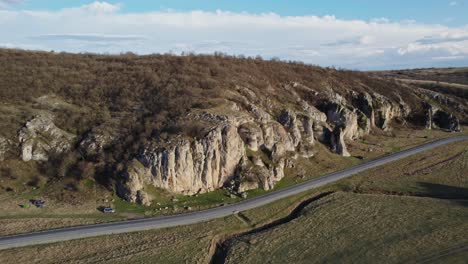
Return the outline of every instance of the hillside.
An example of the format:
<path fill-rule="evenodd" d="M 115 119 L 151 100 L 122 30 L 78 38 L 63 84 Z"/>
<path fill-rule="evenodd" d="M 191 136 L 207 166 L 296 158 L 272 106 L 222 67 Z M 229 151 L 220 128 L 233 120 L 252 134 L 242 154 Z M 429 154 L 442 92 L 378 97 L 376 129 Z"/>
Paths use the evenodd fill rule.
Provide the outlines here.
<path fill-rule="evenodd" d="M 269 190 L 285 177 L 285 170 L 293 168 L 322 151 L 324 146 L 336 154 L 345 157 L 357 155 L 346 147 L 354 141 L 367 135 L 402 127 L 416 130 L 425 128 L 457 131 L 467 122 L 463 96 L 451 90 L 438 90 L 448 100 L 435 100 L 422 88 L 389 78 L 376 77 L 367 73 L 322 68 L 300 64 L 248 58 L 241 59 L 222 55 L 212 56 L 180 56 L 162 55 L 140 56 L 128 54 L 118 56 L 83 54 L 64 54 L 10 50 L 0 50 L 0 149 L 2 188 L 4 192 L 23 192 L 31 188 L 39 188 L 51 182 L 63 184 L 59 192 L 64 199 L 80 200 L 75 193 L 83 184 L 95 183 L 117 193 L 128 201 L 149 205 L 161 190 L 176 194 L 197 195 L 225 187 L 239 196 L 246 191 L 259 188 Z M 454 106 L 453 102 L 461 103 L 460 107 Z"/>
<path fill-rule="evenodd" d="M 468 106 L 466 102 L 468 99 L 468 68 L 443 68 L 439 69 L 431 68 L 429 69 L 399 70 L 392 71 L 372 72 L 371 74 L 378 77 L 395 80 L 405 85 L 411 86 L 411 89 L 418 90 L 425 98 L 425 100 L 430 101 L 434 105 L 442 105 L 452 112 L 457 112 L 462 124 L 468 124 Z"/>

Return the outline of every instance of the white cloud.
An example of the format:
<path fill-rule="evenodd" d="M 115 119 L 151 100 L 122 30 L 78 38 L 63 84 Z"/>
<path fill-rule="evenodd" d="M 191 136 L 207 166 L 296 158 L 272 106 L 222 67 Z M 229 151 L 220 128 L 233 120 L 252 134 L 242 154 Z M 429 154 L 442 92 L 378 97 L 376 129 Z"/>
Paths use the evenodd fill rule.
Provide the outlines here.
<path fill-rule="evenodd" d="M 120 9 L 120 5 L 111 4 L 107 2 L 101 2 L 97 1 L 86 5 L 83 5 L 80 9 L 91 12 L 106 13 L 110 13 L 118 11 Z"/>
<path fill-rule="evenodd" d="M 260 55 L 266 58 L 279 57 L 283 59 L 300 60 L 314 64 L 364 68 L 433 66 L 433 57 L 461 56 L 468 61 L 465 39 L 468 34 L 468 27 L 454 28 L 438 25 L 419 24 L 413 21 L 394 22 L 381 18 L 369 21 L 340 19 L 333 16 L 282 16 L 272 13 L 256 14 L 219 11 L 213 12 L 193 11 L 187 12 L 165 11 L 141 13 L 125 13 L 121 6 L 103 2 L 95 2 L 84 6 L 54 11 L 42 11 L 0 10 L 0 43 L 16 43 L 18 47 L 39 46 L 47 50 L 78 52 L 107 52 L 114 53 L 131 51 L 142 54 L 172 51 L 176 52 L 189 51 L 200 53 L 208 53 L 220 51 L 232 54 L 244 54 L 250 56 Z"/>
<path fill-rule="evenodd" d="M 0 8 L 6 8 L 12 5 L 20 4 L 23 3 L 23 0 L 0 0 Z"/>
<path fill-rule="evenodd" d="M 449 4 L 449 6 L 456 6 L 459 4 L 455 1 L 451 1 Z"/>
<path fill-rule="evenodd" d="M 123 41 L 140 40 L 144 40 L 145 38 L 144 36 L 136 35 L 116 35 L 94 34 L 46 34 L 44 35 L 40 35 L 32 37 L 33 38 L 41 39 L 46 40 L 56 40 L 60 41 L 65 40 L 76 40 L 91 41 L 89 42 L 96 41 Z"/>

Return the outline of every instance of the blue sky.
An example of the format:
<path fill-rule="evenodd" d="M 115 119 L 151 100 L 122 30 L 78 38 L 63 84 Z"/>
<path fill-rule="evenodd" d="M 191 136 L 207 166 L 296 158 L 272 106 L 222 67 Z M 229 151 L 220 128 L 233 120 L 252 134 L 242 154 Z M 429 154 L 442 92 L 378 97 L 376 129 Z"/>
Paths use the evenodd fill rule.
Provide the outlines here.
<path fill-rule="evenodd" d="M 184 1 L 180 0 L 150 1 L 146 0 L 98 1 L 69 0 L 65 1 L 42 0 L 0 0 L 0 47 L 81 52 L 115 53 L 131 51 L 141 54 L 167 52 L 180 53 L 186 51 L 201 53 L 220 51 L 232 54 L 261 55 L 267 58 L 274 57 L 297 60 L 320 65 L 362 69 L 462 66 L 468 64 L 468 0 L 395 0 L 391 1 L 349 0 L 298 0 L 294 1 L 256 0 L 214 0 Z"/>
<path fill-rule="evenodd" d="M 423 23 L 433 23 L 451 25 L 468 25 L 468 5 L 466 0 L 449 1 L 445 0 L 395 0 L 391 1 L 361 0 L 282 0 L 198 0 L 141 0 L 135 1 L 123 0 L 121 1 L 108 1 L 109 3 L 120 4 L 126 12 L 145 12 L 159 10 L 172 9 L 182 11 L 200 10 L 211 11 L 222 10 L 236 12 L 262 13 L 273 12 L 281 15 L 290 16 L 316 15 L 320 16 L 327 15 L 334 15 L 343 19 L 362 19 L 367 20 L 384 17 L 391 20 L 414 20 Z M 84 0 L 69 0 L 65 1 L 49 0 L 28 0 L 15 7 L 18 8 L 36 10 L 58 10 L 72 6 L 80 6 L 91 2 Z"/>

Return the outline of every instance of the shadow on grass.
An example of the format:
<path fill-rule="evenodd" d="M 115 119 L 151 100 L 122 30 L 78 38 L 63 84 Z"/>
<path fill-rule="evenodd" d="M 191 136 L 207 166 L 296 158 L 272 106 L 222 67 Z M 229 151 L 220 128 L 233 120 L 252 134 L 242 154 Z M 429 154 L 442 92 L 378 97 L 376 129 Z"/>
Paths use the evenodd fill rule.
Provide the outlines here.
<path fill-rule="evenodd" d="M 325 192 L 304 201 L 299 204 L 289 215 L 285 217 L 264 225 L 242 233 L 238 234 L 232 236 L 219 241 L 216 245 L 215 251 L 210 261 L 210 264 L 224 264 L 227 256 L 233 240 L 241 240 L 244 236 L 252 234 L 259 233 L 264 231 L 287 223 L 301 216 L 303 209 L 312 203 L 330 195 L 335 192 Z M 248 222 L 251 220 L 247 218 Z"/>
<path fill-rule="evenodd" d="M 420 195 L 435 198 L 444 199 L 457 200 L 456 203 L 464 206 L 468 207 L 468 188 L 451 186 L 447 185 L 438 184 L 422 182 L 420 182 L 417 184 L 424 188 L 424 192 Z"/>

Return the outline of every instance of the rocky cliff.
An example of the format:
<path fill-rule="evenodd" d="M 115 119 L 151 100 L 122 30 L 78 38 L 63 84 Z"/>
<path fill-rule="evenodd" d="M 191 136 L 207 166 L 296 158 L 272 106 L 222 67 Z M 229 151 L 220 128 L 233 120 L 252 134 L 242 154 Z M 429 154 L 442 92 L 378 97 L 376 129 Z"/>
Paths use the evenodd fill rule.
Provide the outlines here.
<path fill-rule="evenodd" d="M 460 88 L 434 87 L 429 89 L 366 73 L 317 67 L 309 65 L 224 56 L 178 56 L 162 55 L 140 56 L 112 56 L 42 53 L 0 49 L 0 63 L 4 70 L 0 72 L 0 160 L 17 159 L 30 163 L 28 174 L 58 181 L 69 175 L 68 181 L 92 179 L 130 201 L 145 204 L 151 203 L 151 192 L 159 188 L 169 192 L 188 195 L 207 192 L 226 187 L 241 193 L 255 188 L 272 189 L 285 175 L 285 170 L 299 160 L 307 160 L 326 148 L 337 155 L 348 156 L 354 155 L 349 143 L 377 130 L 390 131 L 395 125 L 455 131 L 461 130 L 459 115 L 466 122 L 466 90 Z"/>
<path fill-rule="evenodd" d="M 378 93 L 350 91 L 348 98 L 329 90 L 321 98 L 317 106 L 308 103 L 299 96 L 295 88 L 310 89 L 298 83 L 293 83 L 283 86 L 293 95 L 294 101 L 285 108 L 286 105 L 266 99 L 268 103 L 262 102 L 262 97 L 247 87 L 237 87 L 230 97 L 236 97 L 236 102 L 228 100 L 223 104 L 224 108 L 205 111 L 191 111 L 185 118 L 208 121 L 212 129 L 201 138 L 186 138 L 176 135 L 164 141 L 157 138 L 148 143 L 126 170 L 118 192 L 129 201 L 139 202 L 142 195 L 148 197 L 144 190 L 146 186 L 150 185 L 177 193 L 189 195 L 207 192 L 228 186 L 240 192 L 258 188 L 269 190 L 284 177 L 284 169 L 289 160 L 300 157 L 313 157 L 315 144 L 327 144 L 332 152 L 345 156 L 350 156 L 346 146 L 347 142 L 355 140 L 369 133 L 374 129 L 390 130 L 393 121 L 406 119 L 411 113 L 411 108 L 399 95 L 392 99 Z M 458 130 L 456 117 L 439 114 L 429 117 L 431 121 L 440 124 L 442 119 L 449 124 L 442 127 L 452 130 Z"/>

